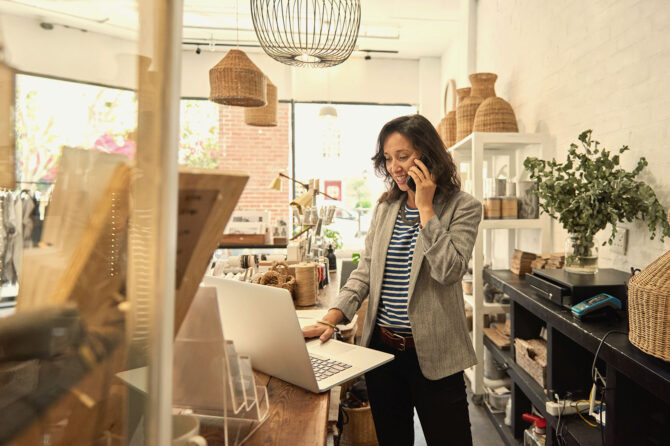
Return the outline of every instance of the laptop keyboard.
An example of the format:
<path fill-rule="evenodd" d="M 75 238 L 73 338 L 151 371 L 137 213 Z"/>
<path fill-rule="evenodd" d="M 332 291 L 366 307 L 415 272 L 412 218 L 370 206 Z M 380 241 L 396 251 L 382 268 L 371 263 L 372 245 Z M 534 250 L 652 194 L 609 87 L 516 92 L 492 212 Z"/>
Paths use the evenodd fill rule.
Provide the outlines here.
<path fill-rule="evenodd" d="M 310 355 L 311 362 L 317 381 L 321 381 L 347 369 L 353 366 L 334 360 L 314 355 Z"/>

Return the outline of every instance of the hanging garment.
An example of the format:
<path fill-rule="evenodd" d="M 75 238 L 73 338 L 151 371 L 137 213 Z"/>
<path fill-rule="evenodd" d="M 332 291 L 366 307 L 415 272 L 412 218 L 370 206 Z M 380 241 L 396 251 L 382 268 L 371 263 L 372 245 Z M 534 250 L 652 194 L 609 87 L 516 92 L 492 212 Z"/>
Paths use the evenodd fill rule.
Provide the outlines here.
<path fill-rule="evenodd" d="M 35 224 L 36 220 L 39 220 L 39 209 L 38 204 L 33 194 L 27 190 L 22 190 L 20 194 L 22 205 L 22 212 L 23 248 L 30 248 L 34 246 L 33 237 L 33 232 L 37 229 Z"/>
<path fill-rule="evenodd" d="M 6 192 L 0 192 L 0 283 L 5 283 L 4 274 L 4 261 L 6 245 L 6 233 L 4 225 L 4 203 L 6 196 Z"/>
<path fill-rule="evenodd" d="M 23 245 L 22 240 L 22 209 L 21 200 L 18 194 L 7 193 L 3 202 L 3 225 L 5 233 L 5 247 L 3 255 L 2 283 L 7 282 L 13 284 L 18 282 L 18 274 L 21 258 Z"/>

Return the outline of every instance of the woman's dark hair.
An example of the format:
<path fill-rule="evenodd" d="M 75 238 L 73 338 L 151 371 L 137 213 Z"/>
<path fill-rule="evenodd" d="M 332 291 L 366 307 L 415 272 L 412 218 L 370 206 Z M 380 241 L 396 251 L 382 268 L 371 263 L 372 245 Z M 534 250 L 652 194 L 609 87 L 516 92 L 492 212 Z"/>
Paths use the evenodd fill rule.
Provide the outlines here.
<path fill-rule="evenodd" d="M 380 197 L 379 202 L 397 200 L 404 192 L 400 190 L 393 178 L 386 168 L 386 158 L 384 154 L 384 143 L 390 135 L 396 132 L 406 137 L 411 143 L 414 149 L 419 152 L 419 156 L 426 158 L 428 163 L 430 172 L 435 176 L 437 188 L 436 194 L 443 194 L 446 198 L 461 188 L 460 178 L 455 164 L 451 155 L 448 151 L 433 125 L 423 115 L 415 114 L 395 118 L 384 125 L 378 136 L 376 153 L 372 158 L 376 174 L 383 179 L 387 185 L 387 191 Z"/>

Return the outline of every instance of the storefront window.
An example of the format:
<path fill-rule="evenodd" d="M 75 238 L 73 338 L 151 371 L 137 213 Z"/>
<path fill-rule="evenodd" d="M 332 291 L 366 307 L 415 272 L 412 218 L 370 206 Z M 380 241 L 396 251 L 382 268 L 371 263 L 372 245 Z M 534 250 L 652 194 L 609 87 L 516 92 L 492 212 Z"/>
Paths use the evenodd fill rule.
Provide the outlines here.
<path fill-rule="evenodd" d="M 295 175 L 297 180 L 306 181 L 311 178 L 319 178 L 321 190 L 332 196 L 335 201 L 319 196 L 320 203 L 326 205 L 335 205 L 337 209 L 333 223 L 326 229 L 339 232 L 345 249 L 356 249 L 362 246 L 370 223 L 371 211 L 375 203 L 385 188 L 382 180 L 375 175 L 371 159 L 375 152 L 378 134 L 384 124 L 395 117 L 416 113 L 416 107 L 407 105 L 326 104 L 322 103 L 295 103 Z"/>

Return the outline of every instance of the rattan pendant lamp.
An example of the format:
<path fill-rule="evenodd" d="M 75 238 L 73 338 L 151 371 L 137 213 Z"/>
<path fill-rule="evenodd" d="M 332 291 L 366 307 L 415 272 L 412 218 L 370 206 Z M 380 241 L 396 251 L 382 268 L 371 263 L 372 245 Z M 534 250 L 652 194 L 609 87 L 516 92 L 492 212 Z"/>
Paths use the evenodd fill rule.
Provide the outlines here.
<path fill-rule="evenodd" d="M 250 0 L 251 14 L 255 32 L 262 48 L 270 57 L 284 64 L 297 66 L 328 67 L 340 64 L 350 56 L 355 46 L 359 32 L 361 13 L 360 0 Z"/>
<path fill-rule="evenodd" d="M 266 75 L 267 95 L 267 105 L 260 107 L 251 107 L 245 108 L 245 122 L 247 125 L 264 127 L 272 127 L 277 126 L 277 117 L 278 97 L 277 88 Z"/>
<path fill-rule="evenodd" d="M 229 50 L 222 60 L 209 70 L 210 84 L 210 100 L 216 103 L 226 105 L 248 107 L 259 107 L 267 105 L 267 93 L 265 75 L 239 48 Z M 239 44 L 239 18 L 237 17 L 237 40 Z M 236 1 L 236 17 L 238 14 L 238 5 Z"/>
<path fill-rule="evenodd" d="M 231 49 L 222 60 L 209 70 L 210 84 L 210 100 L 216 103 L 233 106 L 254 107 L 259 107 L 267 105 L 267 93 L 265 75 L 248 57 L 244 52 L 238 49 Z"/>

